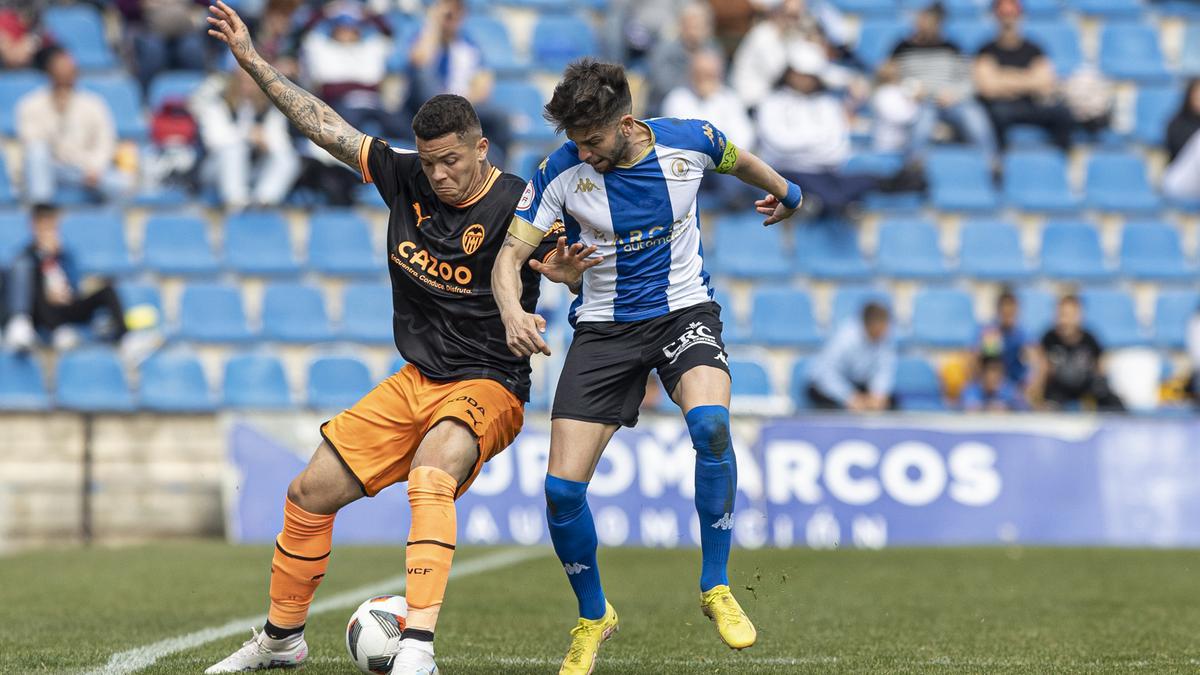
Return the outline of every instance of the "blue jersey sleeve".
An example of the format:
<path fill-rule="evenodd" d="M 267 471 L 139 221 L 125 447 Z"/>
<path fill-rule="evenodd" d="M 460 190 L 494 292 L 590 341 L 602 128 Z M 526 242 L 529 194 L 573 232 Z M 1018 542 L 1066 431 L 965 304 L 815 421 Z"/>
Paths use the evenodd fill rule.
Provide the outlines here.
<path fill-rule="evenodd" d="M 518 239 L 535 246 L 539 245 L 543 237 L 554 229 L 556 223 L 562 221 L 565 198 L 563 187 L 566 173 L 579 163 L 578 154 L 573 143 L 566 143 L 542 162 L 529 182 L 517 206 L 509 232 Z"/>
<path fill-rule="evenodd" d="M 703 154 L 709 162 L 707 168 L 722 173 L 729 173 L 737 163 L 738 150 L 715 125 L 705 120 L 670 118 L 661 118 L 647 121 L 656 136 L 656 143 L 684 150 L 689 150 Z"/>

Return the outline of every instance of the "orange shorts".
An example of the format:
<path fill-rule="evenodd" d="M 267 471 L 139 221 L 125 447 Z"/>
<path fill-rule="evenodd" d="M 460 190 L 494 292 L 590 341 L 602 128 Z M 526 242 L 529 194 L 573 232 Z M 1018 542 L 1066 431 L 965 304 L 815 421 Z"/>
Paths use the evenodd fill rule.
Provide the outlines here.
<path fill-rule="evenodd" d="M 524 404 L 498 381 L 483 379 L 443 382 L 430 380 L 409 364 L 375 387 L 352 407 L 321 426 L 322 436 L 358 480 L 367 496 L 373 496 L 390 485 L 407 480 L 413 457 L 424 437 L 438 423 L 449 418 L 460 421 L 477 437 L 479 456 L 470 476 L 459 486 L 457 495 L 461 495 L 480 472 L 484 463 L 504 449 L 514 440 L 523 423 Z"/>

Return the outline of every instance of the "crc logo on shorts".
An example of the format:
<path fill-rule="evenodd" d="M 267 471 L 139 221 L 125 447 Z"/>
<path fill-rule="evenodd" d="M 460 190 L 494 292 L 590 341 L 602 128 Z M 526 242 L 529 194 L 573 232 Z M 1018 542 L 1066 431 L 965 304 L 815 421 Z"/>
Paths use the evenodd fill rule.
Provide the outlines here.
<path fill-rule="evenodd" d="M 485 237 L 485 228 L 480 224 L 476 223 L 467 228 L 462 237 L 461 241 L 464 252 L 468 255 L 472 255 L 479 249 L 483 242 Z"/>
<path fill-rule="evenodd" d="M 683 353 L 693 347 L 700 345 L 707 345 L 715 348 L 720 351 L 720 346 L 709 328 L 700 322 L 692 322 L 684 333 L 677 339 L 663 348 L 664 356 L 670 359 L 670 363 L 674 364 Z"/>
<path fill-rule="evenodd" d="M 688 166 L 686 161 L 680 158 L 673 161 L 672 164 L 672 172 L 675 177 L 682 178 L 688 173 Z"/>
<path fill-rule="evenodd" d="M 529 208 L 533 202 L 535 194 L 535 189 L 532 180 L 528 182 L 516 208 L 517 211 L 523 211 Z"/>

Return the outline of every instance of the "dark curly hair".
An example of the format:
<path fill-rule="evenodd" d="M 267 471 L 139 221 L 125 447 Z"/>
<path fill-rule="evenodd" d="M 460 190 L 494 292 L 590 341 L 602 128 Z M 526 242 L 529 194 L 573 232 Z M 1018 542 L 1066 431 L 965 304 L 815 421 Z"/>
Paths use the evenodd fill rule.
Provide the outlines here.
<path fill-rule="evenodd" d="M 468 100 L 460 96 L 448 94 L 440 94 L 432 97 L 421 106 L 413 119 L 412 126 L 415 137 L 427 141 L 452 133 L 457 134 L 460 138 L 471 133 L 483 133 L 476 111 Z"/>
<path fill-rule="evenodd" d="M 603 62 L 590 58 L 584 58 L 568 64 L 562 79 L 556 87 L 551 100 L 544 108 L 544 117 L 555 126 L 557 132 L 572 129 L 592 129 L 610 124 L 632 111 L 632 97 L 624 69 L 621 65 Z"/>

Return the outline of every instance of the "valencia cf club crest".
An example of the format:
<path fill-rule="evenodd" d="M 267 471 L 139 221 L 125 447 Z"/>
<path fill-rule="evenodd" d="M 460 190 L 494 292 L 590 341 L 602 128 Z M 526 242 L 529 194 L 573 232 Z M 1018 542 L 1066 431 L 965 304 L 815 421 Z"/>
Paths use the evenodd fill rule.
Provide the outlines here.
<path fill-rule="evenodd" d="M 479 249 L 483 242 L 485 237 L 485 228 L 480 224 L 476 223 L 471 225 L 464 233 L 462 237 L 462 248 L 467 255 L 472 255 Z"/>

